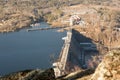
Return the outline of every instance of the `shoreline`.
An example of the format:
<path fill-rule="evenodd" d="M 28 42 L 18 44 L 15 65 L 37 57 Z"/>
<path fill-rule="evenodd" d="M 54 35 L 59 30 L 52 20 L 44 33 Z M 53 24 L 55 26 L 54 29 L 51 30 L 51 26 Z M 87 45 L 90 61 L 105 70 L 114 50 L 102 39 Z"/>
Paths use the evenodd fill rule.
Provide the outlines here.
<path fill-rule="evenodd" d="M 19 23 L 16 23 L 19 25 L 14 25 L 8 26 L 5 25 L 10 25 L 7 23 L 2 25 L 2 26 L 6 26 L 7 27 L 1 27 L 0 29 L 0 33 L 6 33 L 19 31 L 19 30 L 32 27 L 31 24 L 34 24 L 38 22 L 42 22 L 44 20 L 37 19 L 36 21 L 30 20 L 32 19 L 29 19 L 25 20 L 25 21 L 21 23 L 22 22 L 15 20 Z M 11 21 L 10 23 L 12 23 Z"/>

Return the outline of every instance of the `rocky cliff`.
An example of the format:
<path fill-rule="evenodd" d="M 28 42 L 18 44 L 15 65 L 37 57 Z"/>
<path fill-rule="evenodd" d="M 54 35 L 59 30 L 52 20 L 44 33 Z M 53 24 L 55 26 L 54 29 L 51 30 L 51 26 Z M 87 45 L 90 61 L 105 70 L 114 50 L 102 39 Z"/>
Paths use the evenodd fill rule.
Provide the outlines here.
<path fill-rule="evenodd" d="M 90 80 L 119 80 L 120 78 L 120 50 L 118 51 L 114 50 L 116 51 L 112 51 L 107 54 L 104 58 L 102 62 L 101 62 L 93 75 Z"/>

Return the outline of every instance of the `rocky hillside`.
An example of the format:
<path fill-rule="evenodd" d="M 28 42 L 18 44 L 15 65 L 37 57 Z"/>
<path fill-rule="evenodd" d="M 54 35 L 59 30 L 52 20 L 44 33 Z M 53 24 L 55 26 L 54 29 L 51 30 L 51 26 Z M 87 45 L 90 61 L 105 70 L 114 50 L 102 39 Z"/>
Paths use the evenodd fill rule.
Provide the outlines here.
<path fill-rule="evenodd" d="M 119 5 L 120 1 L 118 0 L 107 0 L 109 1 L 103 0 L 91 0 L 93 1 L 89 0 L 0 0 L 0 13 L 1 11 L 0 18 L 0 32 L 8 32 L 18 30 L 22 28 L 29 27 L 31 23 L 33 23 L 39 20 L 43 20 L 44 19 L 46 21 L 50 22 L 50 23 L 55 20 L 59 18 L 63 15 L 63 12 L 61 10 L 62 7 L 76 5 L 76 4 L 80 4 L 89 5 L 89 4 L 96 5 L 102 5 L 106 6 L 119 7 Z"/>
<path fill-rule="evenodd" d="M 76 5 L 74 6 L 73 6 L 62 8 L 63 13 L 64 11 L 64 16 L 62 16 L 58 21 L 60 24 L 60 21 L 62 25 L 67 25 L 65 26 L 69 25 L 69 22 L 67 22 L 71 16 L 72 15 L 76 14 L 83 20 L 85 24 L 83 26 L 79 25 L 75 25 L 71 27 L 75 29 L 81 34 L 93 40 L 93 41 L 96 45 L 100 44 L 98 45 L 102 46 L 98 48 L 104 50 L 102 49 L 111 50 L 117 48 L 119 48 L 120 46 L 120 29 L 119 31 L 120 23 L 120 9 L 117 7 L 106 6 L 96 5 Z M 55 22 L 57 22 L 56 20 Z"/>
<path fill-rule="evenodd" d="M 48 0 L 0 0 L 0 13 L 1 11 L 0 18 L 0 32 L 8 32 L 18 30 L 22 28 L 29 27 L 30 27 L 30 24 L 32 24 L 36 22 L 37 21 L 45 20 L 46 21 L 50 21 L 54 20 L 62 15 L 62 12 L 58 9 L 56 1 L 52 0 L 46 1 Z M 62 5 L 62 2 L 61 3 Z"/>
<path fill-rule="evenodd" d="M 90 80 L 119 80 L 120 78 L 120 50 L 118 51 L 112 51 L 107 54 L 104 58 L 102 62 L 101 62 L 93 75 Z"/>
<path fill-rule="evenodd" d="M 43 70 L 37 69 L 35 70 L 27 70 L 14 73 L 12 73 L 9 75 L 3 76 L 5 77 L 0 77 L 0 80 L 55 80 L 55 77 L 53 69 Z"/>

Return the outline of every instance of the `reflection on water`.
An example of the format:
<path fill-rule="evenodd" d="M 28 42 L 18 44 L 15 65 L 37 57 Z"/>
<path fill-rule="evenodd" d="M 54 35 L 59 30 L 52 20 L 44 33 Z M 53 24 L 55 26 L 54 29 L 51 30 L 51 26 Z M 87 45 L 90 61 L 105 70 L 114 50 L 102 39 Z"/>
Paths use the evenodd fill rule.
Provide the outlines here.
<path fill-rule="evenodd" d="M 54 54 L 56 58 L 58 56 L 61 49 L 63 43 L 62 38 L 64 35 L 65 37 L 65 33 L 59 33 L 55 31 L 57 30 L 48 30 L 40 31 L 26 32 L 25 29 L 18 32 L 16 32 L 5 34 L 0 34 L 0 75 L 8 74 L 8 73 L 17 71 L 21 70 L 37 68 L 43 68 L 41 69 L 47 68 L 51 66 L 50 61 L 50 57 L 51 53 L 52 55 Z M 39 26 L 37 25 L 36 27 L 49 27 L 49 25 L 43 22 L 39 24 L 41 25 Z"/>

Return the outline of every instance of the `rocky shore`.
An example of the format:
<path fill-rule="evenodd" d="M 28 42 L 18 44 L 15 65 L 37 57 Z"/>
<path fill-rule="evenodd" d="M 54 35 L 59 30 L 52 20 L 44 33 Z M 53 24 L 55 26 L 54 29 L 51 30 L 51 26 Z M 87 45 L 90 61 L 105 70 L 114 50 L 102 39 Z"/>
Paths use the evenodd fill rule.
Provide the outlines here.
<path fill-rule="evenodd" d="M 10 18 L 6 20 L 3 19 L 0 23 L 0 32 L 3 32 L 1 33 L 6 32 L 13 32 L 20 29 L 28 27 L 30 27 L 30 24 L 32 24 L 36 22 L 37 20 L 38 19 L 35 20 L 31 17 L 21 14 L 13 14 L 9 16 Z"/>
<path fill-rule="evenodd" d="M 14 73 L 9 74 L 11 75 L 5 75 L 7 76 L 0 77 L 0 80 L 55 80 L 55 77 L 53 69 L 51 68 L 52 69 L 42 70 L 38 69 L 32 70 L 27 70 Z"/>
<path fill-rule="evenodd" d="M 50 0 L 49 2 L 42 0 L 43 1 L 36 0 L 32 1 L 34 0 L 14 0 L 6 1 L 8 0 L 3 0 L 1 1 L 0 2 L 0 13 L 1 11 L 0 18 L 0 32 L 13 32 L 20 29 L 28 27 L 30 27 L 30 24 L 36 23 L 38 21 L 42 21 L 51 22 L 56 19 L 60 17 L 61 15 L 62 17 L 62 13 L 60 9 L 53 6 L 54 5 L 54 1 L 52 4 Z M 43 4 L 48 4 L 47 6 Z"/>

